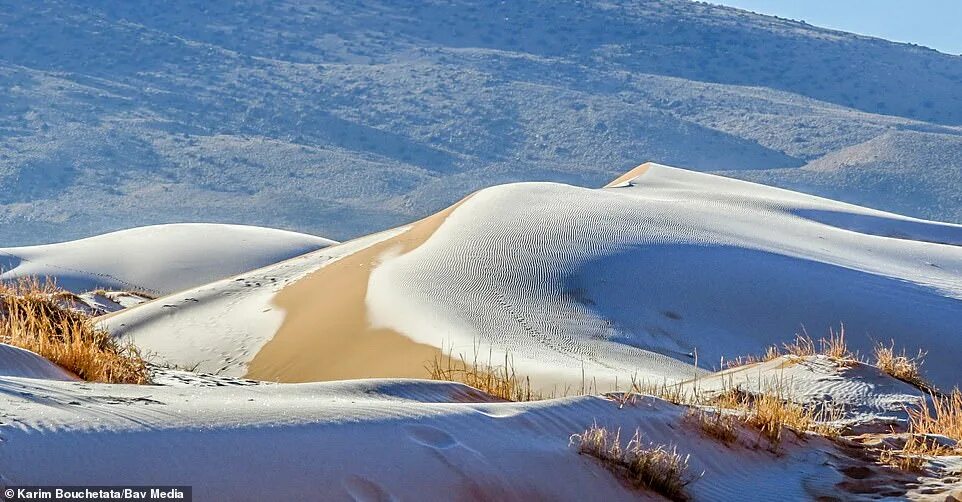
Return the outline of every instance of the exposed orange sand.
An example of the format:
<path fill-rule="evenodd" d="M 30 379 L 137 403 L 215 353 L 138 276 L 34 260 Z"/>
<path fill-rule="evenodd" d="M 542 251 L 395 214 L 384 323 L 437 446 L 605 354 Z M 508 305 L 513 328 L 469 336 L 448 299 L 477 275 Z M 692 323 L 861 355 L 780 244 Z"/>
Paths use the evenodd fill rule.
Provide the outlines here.
<path fill-rule="evenodd" d="M 646 162 L 625 173 L 605 186 L 605 188 L 608 188 L 622 184 L 631 180 L 632 179 L 642 175 L 651 167 L 652 163 L 650 162 Z"/>
<path fill-rule="evenodd" d="M 407 253 L 424 243 L 456 208 L 464 202 L 466 198 L 447 209 L 415 223 L 405 232 L 333 262 L 282 290 L 273 302 L 285 311 L 285 319 L 279 331 L 255 356 L 248 366 L 247 378 L 261 380 L 287 382 L 303 382 L 361 378 L 396 377 L 429 378 L 425 365 L 439 357 L 445 364 L 447 360 L 438 347 L 417 343 L 392 329 L 372 328 L 367 316 L 366 297 L 370 274 L 385 252 Z"/>

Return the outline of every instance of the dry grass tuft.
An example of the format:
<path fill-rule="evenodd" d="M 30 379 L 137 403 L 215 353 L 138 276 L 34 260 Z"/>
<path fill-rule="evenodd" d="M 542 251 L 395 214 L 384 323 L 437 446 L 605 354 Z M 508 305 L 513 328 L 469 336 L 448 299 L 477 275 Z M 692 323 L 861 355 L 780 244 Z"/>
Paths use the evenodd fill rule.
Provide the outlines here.
<path fill-rule="evenodd" d="M 848 364 L 855 364 L 858 360 L 857 356 L 849 350 L 846 342 L 844 325 L 840 325 L 839 329 L 830 328 L 828 337 L 815 340 L 803 329 L 801 333 L 796 333 L 795 338 L 792 342 L 783 344 L 782 349 L 776 346 L 769 346 L 762 356 L 753 355 L 743 356 L 727 362 L 723 362 L 722 367 L 727 368 L 732 368 L 755 363 L 771 361 L 780 357 L 784 354 L 800 357 L 807 357 L 819 355 L 824 355 L 836 361 Z"/>
<path fill-rule="evenodd" d="M 912 357 L 907 356 L 904 350 L 900 353 L 896 353 L 893 340 L 889 345 L 878 343 L 875 347 L 874 351 L 875 365 L 881 371 L 897 379 L 907 382 L 920 388 L 930 390 L 931 388 L 923 378 L 921 374 L 921 365 L 925 354 L 921 349 L 916 356 Z"/>
<path fill-rule="evenodd" d="M 754 397 L 749 401 L 745 402 L 743 406 L 746 410 L 745 423 L 750 426 L 755 428 L 774 446 L 778 445 L 782 439 L 784 428 L 789 427 L 797 431 L 807 430 L 811 424 L 811 417 L 800 405 L 786 401 L 774 394 L 766 393 Z"/>
<path fill-rule="evenodd" d="M 606 428 L 593 424 L 582 433 L 571 436 L 570 442 L 577 445 L 580 453 L 592 456 L 600 460 L 610 470 L 623 477 L 637 487 L 650 489 L 671 500 L 682 501 L 690 500 L 684 488 L 695 479 L 687 473 L 689 456 L 681 456 L 673 446 L 657 445 L 642 445 L 640 430 L 637 430 L 630 441 L 622 448 L 619 429 L 613 432 Z"/>
<path fill-rule="evenodd" d="M 772 345 L 767 348 L 765 353 L 761 356 L 752 355 L 740 356 L 735 359 L 727 361 L 722 361 L 721 367 L 727 369 L 763 362 L 768 362 L 781 357 L 781 352 L 777 346 Z"/>
<path fill-rule="evenodd" d="M 111 383 L 123 383 L 144 384 L 149 383 L 149 374 L 146 363 L 134 345 L 119 343 L 106 332 L 97 328 L 87 316 L 62 306 L 61 301 L 73 295 L 57 289 L 49 282 L 42 285 L 38 280 L 22 280 L 15 284 L 0 284 L 0 342 L 30 350 L 88 381 Z"/>
<path fill-rule="evenodd" d="M 841 324 L 839 330 L 835 332 L 834 328 L 830 328 L 829 333 L 829 337 L 820 339 L 820 353 L 836 361 L 851 362 L 857 361 L 855 355 L 849 351 L 845 338 L 845 333 L 844 324 Z"/>
<path fill-rule="evenodd" d="M 681 384 L 669 384 L 666 380 L 659 384 L 648 381 L 638 381 L 633 377 L 631 381 L 631 393 L 653 396 L 677 405 L 690 405 L 696 401 L 696 396 Z"/>
<path fill-rule="evenodd" d="M 736 410 L 736 414 L 732 415 L 733 420 L 739 421 L 759 431 L 760 435 L 768 440 L 769 444 L 773 449 L 778 447 L 784 436 L 784 431 L 790 430 L 798 434 L 810 432 L 829 437 L 836 437 L 840 431 L 829 423 L 841 418 L 842 411 L 824 405 L 812 406 L 796 403 L 787 396 L 782 382 L 776 382 L 761 393 L 750 393 L 738 388 L 730 388 L 711 397 L 707 403 L 720 409 Z"/>
<path fill-rule="evenodd" d="M 888 448 L 882 449 L 879 454 L 879 462 L 903 470 L 913 472 L 923 472 L 928 458 L 933 456 L 956 455 L 962 453 L 962 413 L 962 391 L 956 389 L 948 395 L 938 395 L 934 393 L 930 394 L 931 405 L 924 399 L 917 408 L 907 410 L 909 415 L 909 435 L 905 443 L 900 449 Z M 945 437 L 958 443 L 951 447 L 944 441 L 940 441 L 937 437 Z"/>
<path fill-rule="evenodd" d="M 955 441 L 962 443 L 962 392 L 957 388 L 947 395 L 930 395 L 932 403 L 931 408 L 927 401 L 923 400 L 917 409 L 909 409 L 909 431 L 915 434 L 924 434 L 945 436 Z"/>
<path fill-rule="evenodd" d="M 919 473 L 924 471 L 926 463 L 926 459 L 924 454 L 919 448 L 924 448 L 921 441 L 916 440 L 913 434 L 907 441 L 901 450 L 897 450 L 888 448 L 882 449 L 879 453 L 879 463 L 904 471 Z"/>
<path fill-rule="evenodd" d="M 816 345 L 815 341 L 804 331 L 800 334 L 796 333 L 795 341 L 783 344 L 783 349 L 787 354 L 799 357 L 805 357 L 817 355 Z"/>
<path fill-rule="evenodd" d="M 717 440 L 728 446 L 738 439 L 737 427 L 738 419 L 735 415 L 723 411 L 719 408 L 708 410 L 696 407 L 692 407 L 687 411 L 685 416 L 688 421 L 694 423 L 706 436 Z"/>
<path fill-rule="evenodd" d="M 426 367 L 431 378 L 435 380 L 460 382 L 478 389 L 493 396 L 510 401 L 529 401 L 545 399 L 540 393 L 533 392 L 529 377 L 521 377 L 517 375 L 512 359 L 506 353 L 503 365 L 492 363 L 492 352 L 489 351 L 487 362 L 480 362 L 478 356 L 479 348 L 475 346 L 473 361 L 469 364 L 463 354 L 456 356 L 450 350 L 435 357 Z"/>

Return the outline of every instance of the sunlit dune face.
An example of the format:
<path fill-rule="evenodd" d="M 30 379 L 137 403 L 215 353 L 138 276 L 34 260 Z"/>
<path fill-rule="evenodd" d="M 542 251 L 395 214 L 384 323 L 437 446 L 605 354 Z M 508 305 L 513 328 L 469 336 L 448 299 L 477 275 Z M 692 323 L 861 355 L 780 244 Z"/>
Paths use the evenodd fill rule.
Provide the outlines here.
<path fill-rule="evenodd" d="M 640 176 L 646 173 L 652 164 L 650 163 L 644 163 L 625 173 L 603 187 L 606 188 L 614 187 L 620 185 Z"/>

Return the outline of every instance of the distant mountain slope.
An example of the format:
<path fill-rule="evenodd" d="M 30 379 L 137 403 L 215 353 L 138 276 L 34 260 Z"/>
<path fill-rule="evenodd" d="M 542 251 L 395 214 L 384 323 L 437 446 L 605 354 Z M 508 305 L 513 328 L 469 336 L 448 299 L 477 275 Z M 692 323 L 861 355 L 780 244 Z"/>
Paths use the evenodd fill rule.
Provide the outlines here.
<path fill-rule="evenodd" d="M 216 224 L 171 224 L 130 229 L 71 242 L 14 248 L 0 248 L 0 280 L 34 277 L 53 279 L 61 287 L 78 293 L 103 288 L 125 291 L 137 291 L 157 295 L 167 294 L 268 265 L 334 244 L 331 240 L 287 231 L 247 226 Z"/>
<path fill-rule="evenodd" d="M 962 226 L 900 216 L 770 187 L 650 163 L 630 172 L 602 190 L 552 183 L 517 183 L 483 189 L 448 209 L 413 224 L 324 249 L 281 264 L 203 286 L 118 313 L 105 321 L 112 332 L 173 363 L 263 380 L 295 382 L 368 377 L 426 377 L 424 364 L 448 348 L 471 359 L 475 349 L 483 360 L 492 346 L 496 362 L 509 353 L 519 372 L 543 388 L 577 386 L 586 379 L 605 389 L 634 376 L 656 382 L 692 379 L 705 368 L 788 341 L 804 326 L 815 338 L 844 322 L 850 347 L 869 354 L 876 342 L 891 340 L 910 351 L 928 350 L 925 371 L 935 384 L 949 388 L 962 382 L 956 366 L 962 320 Z"/>
<path fill-rule="evenodd" d="M 646 159 L 706 170 L 790 169 L 894 131 L 962 137 L 962 57 L 685 0 L 633 2 L 515 2 L 451 0 L 409 4 L 383 1 L 240 2 L 215 6 L 206 1 L 82 3 L 52 0 L 44 2 L 1 2 L 0 24 L 0 246 L 74 238 L 137 225 L 183 221 L 238 222 L 296 229 L 343 239 L 399 224 L 441 209 L 471 190 L 503 182 L 545 180 L 595 186 Z M 948 202 L 925 216 L 957 220 L 958 205 Z M 926 141 L 899 143 L 907 159 L 917 156 Z M 906 207 L 884 193 L 872 201 L 881 207 Z M 859 195 L 863 185 L 831 183 L 834 190 Z M 753 172 L 754 179 L 782 179 L 784 175 Z M 915 204 L 931 195 L 922 189 Z M 907 168 L 898 161 L 884 169 Z"/>
<path fill-rule="evenodd" d="M 870 140 L 836 151 L 814 160 L 800 169 L 782 169 L 758 172 L 730 171 L 730 175 L 804 191 L 813 192 L 859 204 L 876 207 L 886 207 L 897 212 L 953 221 L 962 221 L 962 136 L 903 131 L 885 133 Z"/>

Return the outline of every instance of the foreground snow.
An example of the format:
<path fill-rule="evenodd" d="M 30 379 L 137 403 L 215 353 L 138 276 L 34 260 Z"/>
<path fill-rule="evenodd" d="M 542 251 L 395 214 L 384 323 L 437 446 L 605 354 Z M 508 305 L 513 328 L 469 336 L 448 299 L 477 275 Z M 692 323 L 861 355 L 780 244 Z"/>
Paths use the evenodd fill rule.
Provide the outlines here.
<path fill-rule="evenodd" d="M 288 231 L 249 226 L 218 224 L 170 224 L 143 227 L 120 231 L 75 241 L 54 244 L 13 248 L 0 248 L 0 280 L 10 280 L 22 277 L 50 277 L 61 287 L 79 293 L 101 288 L 138 291 L 154 294 L 166 294 L 260 267 L 337 243 L 327 239 Z"/>
<path fill-rule="evenodd" d="M 721 360 L 764 351 L 766 346 L 791 340 L 803 326 L 815 337 L 844 321 L 851 347 L 866 355 L 877 341 L 892 341 L 912 352 L 921 347 L 929 352 L 925 369 L 933 383 L 948 388 L 961 383 L 956 362 L 962 313 L 962 226 L 909 218 L 765 186 L 648 163 L 600 190 L 548 183 L 509 184 L 480 191 L 443 212 L 415 224 L 311 253 L 298 259 L 188 291 L 120 313 L 106 321 L 108 327 L 172 363 L 268 380 L 311 381 L 368 376 L 424 376 L 424 360 L 444 346 L 470 358 L 474 349 L 498 362 L 508 351 L 520 374 L 529 375 L 543 388 L 565 389 L 583 384 L 609 390 L 634 375 L 642 379 L 680 381 L 698 376 Z"/>
<path fill-rule="evenodd" d="M 419 380 L 365 380 L 307 384 L 261 384 L 173 371 L 157 379 L 165 385 L 137 386 L 54 381 L 11 376 L 0 376 L 0 485 L 45 484 L 184 484 L 193 486 L 197 500 L 315 500 L 321 488 L 327 500 L 417 500 L 436 493 L 450 499 L 543 500 L 637 500 L 657 497 L 626 486 L 594 459 L 577 454 L 568 438 L 594 423 L 630 432 L 639 427 L 647 441 L 676 444 L 681 453 L 690 455 L 690 471 L 696 480 L 687 488 L 696 500 L 806 500 L 845 494 L 854 473 L 872 471 L 875 486 L 861 496 L 905 494 L 897 479 L 822 438 L 790 438 L 775 453 L 758 445 L 757 433 L 742 429 L 738 443 L 727 446 L 705 436 L 683 418 L 686 409 L 651 397 L 639 397 L 623 406 L 609 398 L 589 396 L 528 403 L 502 403 L 463 385 Z"/>

